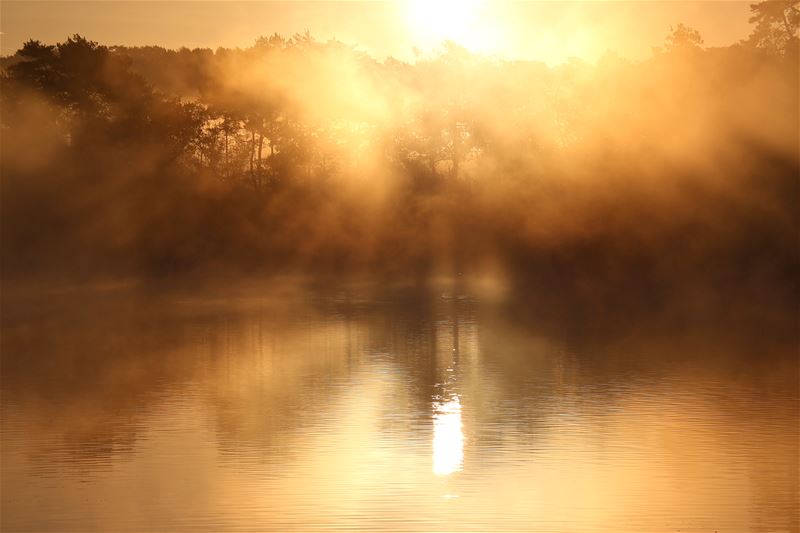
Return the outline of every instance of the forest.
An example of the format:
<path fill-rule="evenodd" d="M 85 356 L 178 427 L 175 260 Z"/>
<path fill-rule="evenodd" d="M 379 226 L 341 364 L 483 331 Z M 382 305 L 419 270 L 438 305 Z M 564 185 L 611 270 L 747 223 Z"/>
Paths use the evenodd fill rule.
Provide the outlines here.
<path fill-rule="evenodd" d="M 2 226 L 2 274 L 4 283 L 59 283 L 136 279 L 156 282 L 225 280 L 293 275 L 323 280 L 360 279 L 426 281 L 438 277 L 497 277 L 515 290 L 534 291 L 540 301 L 555 302 L 574 296 L 589 306 L 658 307 L 671 299 L 746 303 L 756 309 L 796 305 L 798 296 L 800 171 L 798 2 L 767 1 L 751 5 L 751 36 L 726 47 L 706 47 L 699 32 L 682 24 L 666 29 L 664 43 L 645 60 L 632 61 L 608 52 L 596 65 L 576 59 L 559 65 L 484 57 L 451 42 L 413 62 L 377 58 L 339 41 L 318 42 L 310 33 L 263 37 L 246 49 L 178 49 L 102 45 L 77 34 L 53 45 L 30 39 L 15 55 L 2 58 Z"/>

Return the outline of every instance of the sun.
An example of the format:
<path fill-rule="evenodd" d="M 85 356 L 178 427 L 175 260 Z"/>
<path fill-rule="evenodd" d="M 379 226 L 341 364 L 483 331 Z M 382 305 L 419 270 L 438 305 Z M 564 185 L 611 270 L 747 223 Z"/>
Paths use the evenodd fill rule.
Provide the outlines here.
<path fill-rule="evenodd" d="M 432 48 L 447 40 L 454 41 L 474 51 L 487 52 L 492 48 L 495 36 L 490 24 L 485 0 L 407 0 L 407 24 L 416 44 L 424 48 Z"/>

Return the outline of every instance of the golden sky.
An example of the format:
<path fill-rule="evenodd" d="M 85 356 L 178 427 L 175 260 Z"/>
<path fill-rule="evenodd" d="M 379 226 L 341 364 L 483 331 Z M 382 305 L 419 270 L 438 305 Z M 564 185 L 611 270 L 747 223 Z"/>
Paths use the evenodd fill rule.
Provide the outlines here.
<path fill-rule="evenodd" d="M 540 1 L 442 0 L 319 2 L 285 1 L 270 2 L 216 1 L 190 1 L 172 2 L 150 1 L 60 1 L 4 0 L 0 5 L 0 52 L 4 55 L 12 53 L 29 37 L 49 42 L 61 41 L 75 32 L 105 44 L 143 45 L 155 44 L 167 47 L 243 47 L 251 45 L 258 36 L 276 33 L 287 35 L 308 30 L 321 41 L 333 38 L 353 44 L 379 58 L 391 56 L 406 60 L 414 59 L 414 47 L 427 54 L 445 39 L 452 39 L 476 52 L 508 58 L 535 59 L 557 64 L 573 56 L 594 61 L 610 50 L 629 58 L 648 56 L 652 47 L 662 44 L 670 26 L 683 22 L 699 30 L 708 46 L 726 45 L 745 37 L 749 33 L 748 2 L 707 1 L 665 1 L 645 0 L 622 2 L 585 1 L 579 2 Z"/>

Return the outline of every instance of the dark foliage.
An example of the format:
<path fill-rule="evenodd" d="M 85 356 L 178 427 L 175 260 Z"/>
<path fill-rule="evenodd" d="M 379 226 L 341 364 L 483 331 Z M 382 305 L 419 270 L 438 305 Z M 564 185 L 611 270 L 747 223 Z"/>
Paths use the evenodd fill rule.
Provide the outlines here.
<path fill-rule="evenodd" d="M 494 274 L 533 291 L 550 306 L 571 293 L 594 305 L 657 306 L 676 293 L 703 299 L 750 298 L 759 305 L 797 302 L 798 232 L 798 2 L 769 2 L 753 6 L 754 34 L 747 42 L 706 50 L 698 32 L 679 24 L 651 59 L 634 64 L 609 56 L 595 66 L 574 62 L 551 69 L 540 63 L 492 61 L 448 43 L 438 57 L 409 64 L 390 59 L 381 63 L 339 42 L 318 43 L 309 35 L 263 37 L 247 50 L 174 50 L 102 46 L 77 35 L 53 46 L 30 40 L 4 68 L 2 103 L 2 263 L 5 280 L 141 277 L 163 279 L 296 273 L 324 276 L 362 275 L 427 279 L 434 275 Z"/>

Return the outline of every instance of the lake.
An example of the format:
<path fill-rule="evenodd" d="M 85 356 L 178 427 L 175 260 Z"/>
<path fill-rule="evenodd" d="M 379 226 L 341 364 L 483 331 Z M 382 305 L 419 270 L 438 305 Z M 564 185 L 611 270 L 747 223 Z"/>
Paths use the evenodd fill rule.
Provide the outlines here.
<path fill-rule="evenodd" d="M 550 316 L 530 296 L 510 305 L 455 289 L 373 291 L 359 289 L 217 291 L 212 295 L 121 290 L 62 292 L 4 301 L 2 332 L 2 531 L 346 531 L 749 532 L 798 532 L 798 369 L 796 337 L 751 324 L 691 321 L 679 327 L 640 316 L 609 318 L 577 312 Z"/>

